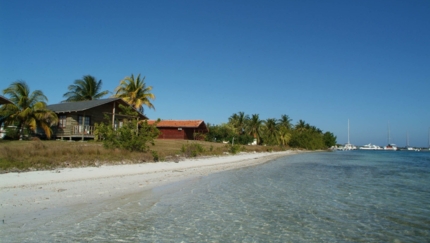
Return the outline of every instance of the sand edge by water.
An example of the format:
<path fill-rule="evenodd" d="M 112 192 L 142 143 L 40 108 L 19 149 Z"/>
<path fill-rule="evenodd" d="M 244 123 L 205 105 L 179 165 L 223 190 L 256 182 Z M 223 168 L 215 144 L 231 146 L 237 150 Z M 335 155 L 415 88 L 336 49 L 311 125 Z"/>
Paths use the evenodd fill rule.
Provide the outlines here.
<path fill-rule="evenodd" d="M 298 153 L 297 151 L 283 151 L 285 152 L 249 153 L 205 158 L 189 159 L 178 163 L 172 162 L 145 163 L 141 164 L 112 165 L 108 166 L 77 168 L 67 168 L 51 171 L 39 171 L 20 173 L 0 174 L 0 193 L 1 197 L 0 210 L 0 223 L 5 231 L 27 224 L 28 220 L 34 220 L 36 215 L 48 214 L 56 209 L 78 205 L 83 205 L 97 201 L 103 201 L 121 197 L 125 195 L 140 192 L 178 181 L 205 176 L 217 172 L 261 164 L 274 159 Z"/>

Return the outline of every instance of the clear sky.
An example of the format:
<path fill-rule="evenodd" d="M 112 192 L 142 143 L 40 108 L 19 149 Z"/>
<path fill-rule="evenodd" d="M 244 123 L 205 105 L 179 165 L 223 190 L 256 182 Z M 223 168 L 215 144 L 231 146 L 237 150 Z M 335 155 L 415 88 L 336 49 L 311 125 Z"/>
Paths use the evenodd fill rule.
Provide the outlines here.
<path fill-rule="evenodd" d="M 145 114 L 151 119 L 202 119 L 212 124 L 225 123 L 233 113 L 259 114 L 261 119 L 280 118 L 282 114 L 290 115 L 295 125 L 300 119 L 325 131 L 334 132 L 339 143 L 347 142 L 348 118 L 350 122 L 350 142 L 357 145 L 370 144 L 386 145 L 387 141 L 387 127 L 390 123 L 391 142 L 404 147 L 408 133 L 410 146 L 427 146 L 430 126 L 430 0 L 360 0 L 296 1 L 210 0 L 154 0 L 121 0 L 37 0 L 0 0 L 0 88 L 4 89 L 17 80 L 25 80 L 32 90 L 41 89 L 52 104 L 61 102 L 68 86 L 83 76 L 89 74 L 103 81 L 103 90 L 113 91 L 121 79 L 132 74 L 146 76 L 146 84 L 153 86 L 155 111 L 145 109 Z"/>

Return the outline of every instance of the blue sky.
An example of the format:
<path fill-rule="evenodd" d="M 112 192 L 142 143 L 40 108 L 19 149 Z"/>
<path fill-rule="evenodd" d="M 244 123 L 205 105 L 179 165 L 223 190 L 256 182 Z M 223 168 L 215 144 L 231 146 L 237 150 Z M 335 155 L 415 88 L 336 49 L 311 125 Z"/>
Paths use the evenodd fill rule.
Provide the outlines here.
<path fill-rule="evenodd" d="M 224 123 L 234 113 L 259 114 L 261 119 L 280 118 L 283 113 L 289 115 L 295 124 L 300 119 L 325 131 L 334 132 L 339 143 L 347 143 L 347 121 L 350 120 L 350 142 L 357 145 L 370 143 L 382 145 L 387 144 L 387 127 L 390 123 L 391 142 L 404 146 L 408 132 L 411 146 L 427 146 L 430 123 L 429 101 L 430 73 L 430 1 L 424 0 L 398 1 L 394 0 L 382 1 L 367 0 L 291 1 L 208 1 L 158 1 L 64 0 L 14 1 L 0 0 L 0 88 L 4 89 L 16 80 L 25 80 L 32 90 L 39 89 L 43 91 L 51 104 L 61 102 L 68 86 L 81 77 L 88 74 L 102 80 L 104 89 L 113 91 L 121 79 L 132 74 L 146 76 L 146 84 L 153 86 L 155 111 L 146 109 L 144 113 L 152 119 L 202 119 L 212 124 Z"/>

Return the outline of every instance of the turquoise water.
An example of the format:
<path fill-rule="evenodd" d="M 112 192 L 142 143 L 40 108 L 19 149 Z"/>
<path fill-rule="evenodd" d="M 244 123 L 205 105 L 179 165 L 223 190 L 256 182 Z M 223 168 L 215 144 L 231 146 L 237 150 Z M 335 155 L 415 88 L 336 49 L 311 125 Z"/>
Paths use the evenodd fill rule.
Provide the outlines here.
<path fill-rule="evenodd" d="M 197 179 L 158 188 L 151 191 L 99 205 L 99 211 L 91 216 L 62 223 L 54 223 L 41 226 L 38 232 L 28 232 L 15 237 L 21 241 L 53 241 L 70 242 L 81 241 L 122 242 L 430 242 L 430 152 L 346 151 L 344 152 L 306 153 L 278 159 L 262 165 L 219 173 Z"/>

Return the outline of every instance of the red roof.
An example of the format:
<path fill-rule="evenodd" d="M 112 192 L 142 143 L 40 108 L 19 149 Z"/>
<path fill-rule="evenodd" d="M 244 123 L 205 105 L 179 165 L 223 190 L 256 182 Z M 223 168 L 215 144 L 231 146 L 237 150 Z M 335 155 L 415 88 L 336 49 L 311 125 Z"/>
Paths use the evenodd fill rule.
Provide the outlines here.
<path fill-rule="evenodd" d="M 193 128 L 197 128 L 203 123 L 206 128 L 206 126 L 203 120 L 162 120 L 158 122 L 157 127 L 170 127 Z M 148 124 L 153 124 L 157 121 L 155 120 L 147 120 Z"/>

